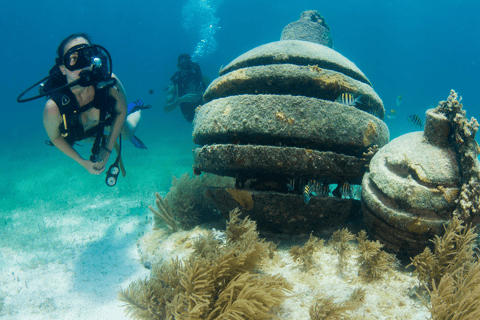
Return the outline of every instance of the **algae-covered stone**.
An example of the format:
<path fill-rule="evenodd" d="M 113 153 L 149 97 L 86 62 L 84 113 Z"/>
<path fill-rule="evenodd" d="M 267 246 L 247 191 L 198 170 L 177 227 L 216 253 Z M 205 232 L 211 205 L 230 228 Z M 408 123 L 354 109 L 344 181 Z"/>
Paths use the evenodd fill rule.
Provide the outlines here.
<path fill-rule="evenodd" d="M 310 42 L 295 40 L 285 40 L 274 42 L 259 46 L 239 56 L 225 67 L 220 70 L 219 74 L 223 75 L 234 70 L 242 68 L 262 65 L 279 64 L 291 64 L 307 66 L 317 66 L 320 68 L 340 72 L 354 79 L 365 83 L 371 85 L 369 80 L 355 64 L 336 51 L 325 46 Z"/>
<path fill-rule="evenodd" d="M 281 36 L 281 40 L 299 40 L 313 42 L 333 48 L 333 44 L 330 30 L 325 21 L 325 19 L 318 11 L 310 10 L 302 13 L 300 19 L 289 24 L 283 29 Z"/>
<path fill-rule="evenodd" d="M 300 66 L 289 64 L 282 64 L 280 65 L 272 65 L 251 67 L 234 70 L 214 80 L 207 89 L 204 95 L 204 102 L 208 102 L 212 100 L 228 96 L 247 94 L 261 94 L 294 95 L 317 98 L 324 100 L 334 101 L 343 93 L 350 93 L 354 96 L 360 98 L 355 107 L 375 115 L 383 120 L 384 114 L 383 102 L 370 85 L 364 83 L 338 72 L 320 68 L 316 66 Z"/>
<path fill-rule="evenodd" d="M 235 177 L 240 176 L 247 178 L 257 178 L 262 176 L 279 177 L 314 179 L 325 182 L 336 183 L 339 179 L 355 184 L 360 184 L 362 175 L 365 171 L 366 160 L 354 157 L 327 151 L 323 152 L 309 149 L 289 147 L 282 147 L 247 145 L 217 144 L 194 149 L 194 172 L 207 172 L 219 175 Z"/>
<path fill-rule="evenodd" d="M 384 146 L 389 140 L 389 130 L 385 123 L 376 117 L 352 107 L 339 103 L 301 96 L 281 95 L 239 95 L 214 100 L 202 106 L 197 112 L 193 138 L 195 143 L 201 145 L 228 143 L 266 145 L 276 146 L 283 145 L 335 152 L 360 157 L 367 148 L 373 145 Z"/>

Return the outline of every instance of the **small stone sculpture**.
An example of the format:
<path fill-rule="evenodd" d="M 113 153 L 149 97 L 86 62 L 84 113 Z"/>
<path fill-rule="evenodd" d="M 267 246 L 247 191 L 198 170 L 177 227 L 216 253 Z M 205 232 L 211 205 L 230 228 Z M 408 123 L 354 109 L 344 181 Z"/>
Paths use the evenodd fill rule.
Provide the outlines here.
<path fill-rule="evenodd" d="M 469 222 L 477 220 L 479 213 L 479 163 L 476 158 L 479 152 L 477 143 L 473 140 L 479 125 L 474 118 L 469 123 L 453 89 L 449 99 L 441 102 L 437 108 L 428 110 L 426 114 L 425 131 L 406 134 L 393 140 L 377 152 L 370 162 L 370 169 L 364 176 L 362 184 L 362 210 L 369 233 L 386 244 L 386 247 L 405 254 L 417 254 L 430 244 L 429 240 L 444 233 L 444 225 L 454 214 Z"/>

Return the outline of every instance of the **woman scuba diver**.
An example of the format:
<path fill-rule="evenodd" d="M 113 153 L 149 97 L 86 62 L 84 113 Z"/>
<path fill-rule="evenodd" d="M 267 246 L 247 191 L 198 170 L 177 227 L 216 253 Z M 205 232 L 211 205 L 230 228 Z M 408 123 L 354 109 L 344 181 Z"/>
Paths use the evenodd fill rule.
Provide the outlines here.
<path fill-rule="evenodd" d="M 127 116 L 128 109 L 124 87 L 116 76 L 111 73 L 111 61 L 109 53 L 103 47 L 91 44 L 90 37 L 84 33 L 75 33 L 64 39 L 60 44 L 57 50 L 56 64 L 50 72 L 47 82 L 42 83 L 40 89 L 41 95 L 28 99 L 20 99 L 31 87 L 21 94 L 16 101 L 22 102 L 29 101 L 45 95 L 49 98 L 46 103 L 43 114 L 43 124 L 52 144 L 87 170 L 91 174 L 100 175 L 103 171 L 120 135 L 120 147 L 116 150 L 119 155 L 107 174 L 107 185 L 111 186 L 115 185 L 120 166 L 124 172 L 120 157 L 121 138 L 132 139 L 141 116 L 141 107 Z M 84 159 L 73 147 L 75 142 L 87 139 L 94 140 L 91 159 Z M 104 135 L 104 130 L 108 126 L 108 136 Z"/>

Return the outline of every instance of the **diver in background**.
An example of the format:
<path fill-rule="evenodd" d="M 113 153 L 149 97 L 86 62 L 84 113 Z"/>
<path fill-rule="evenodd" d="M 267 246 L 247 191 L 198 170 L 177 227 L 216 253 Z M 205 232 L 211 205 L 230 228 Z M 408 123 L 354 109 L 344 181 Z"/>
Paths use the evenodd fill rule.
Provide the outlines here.
<path fill-rule="evenodd" d="M 192 61 L 189 54 L 183 54 L 178 57 L 177 66 L 179 70 L 171 78 L 172 84 L 166 88 L 167 94 L 166 99 L 166 103 L 163 110 L 167 113 L 173 111 L 179 104 L 184 117 L 188 122 L 192 122 L 195 114 L 195 109 L 202 104 L 203 98 L 203 94 L 208 84 L 208 80 L 204 77 L 202 75 L 200 67 L 197 63 Z"/>
<path fill-rule="evenodd" d="M 77 85 L 62 90 L 57 94 L 51 95 L 45 106 L 43 116 L 44 127 L 51 141 L 58 149 L 84 167 L 89 173 L 98 175 L 103 172 L 118 138 L 121 133 L 123 138 L 128 140 L 132 139 L 141 116 L 140 110 L 127 115 L 127 106 L 125 90 L 117 77 L 112 75 L 117 83 L 113 86 L 102 89 L 94 85 L 86 86 Z M 75 33 L 64 39 L 60 44 L 57 50 L 57 66 L 65 78 L 65 83 L 70 83 L 80 78 L 80 72 L 94 68 L 87 62 L 85 57 L 91 44 L 90 37 L 84 33 Z M 90 159 L 83 159 L 72 145 L 77 141 L 92 138 L 97 134 L 100 116 L 101 104 L 106 104 L 105 128 L 109 129 L 108 137 L 102 143 L 95 162 Z M 65 107 L 73 111 L 66 118 Z"/>

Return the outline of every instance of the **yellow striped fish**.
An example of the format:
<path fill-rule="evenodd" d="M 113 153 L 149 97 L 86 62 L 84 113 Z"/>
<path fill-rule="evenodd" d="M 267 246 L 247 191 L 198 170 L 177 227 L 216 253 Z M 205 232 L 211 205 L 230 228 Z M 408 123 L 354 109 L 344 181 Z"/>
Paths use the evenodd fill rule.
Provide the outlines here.
<path fill-rule="evenodd" d="M 310 200 L 310 195 L 316 196 L 317 194 L 313 191 L 313 187 L 316 183 L 316 181 L 314 180 L 310 182 L 304 187 L 303 195 L 305 204 L 308 204 Z"/>
<path fill-rule="evenodd" d="M 358 103 L 362 103 L 360 101 L 361 95 L 357 97 L 349 93 L 342 93 L 335 101 L 335 102 L 350 106 L 354 106 Z"/>
<path fill-rule="evenodd" d="M 347 182 L 346 182 L 342 185 L 341 190 L 341 194 L 345 199 L 347 198 L 351 199 L 352 197 L 352 189 L 351 185 Z"/>
<path fill-rule="evenodd" d="M 414 114 L 412 114 L 408 116 L 408 119 L 409 123 L 415 126 L 423 127 L 423 124 L 421 119 L 418 115 Z"/>

